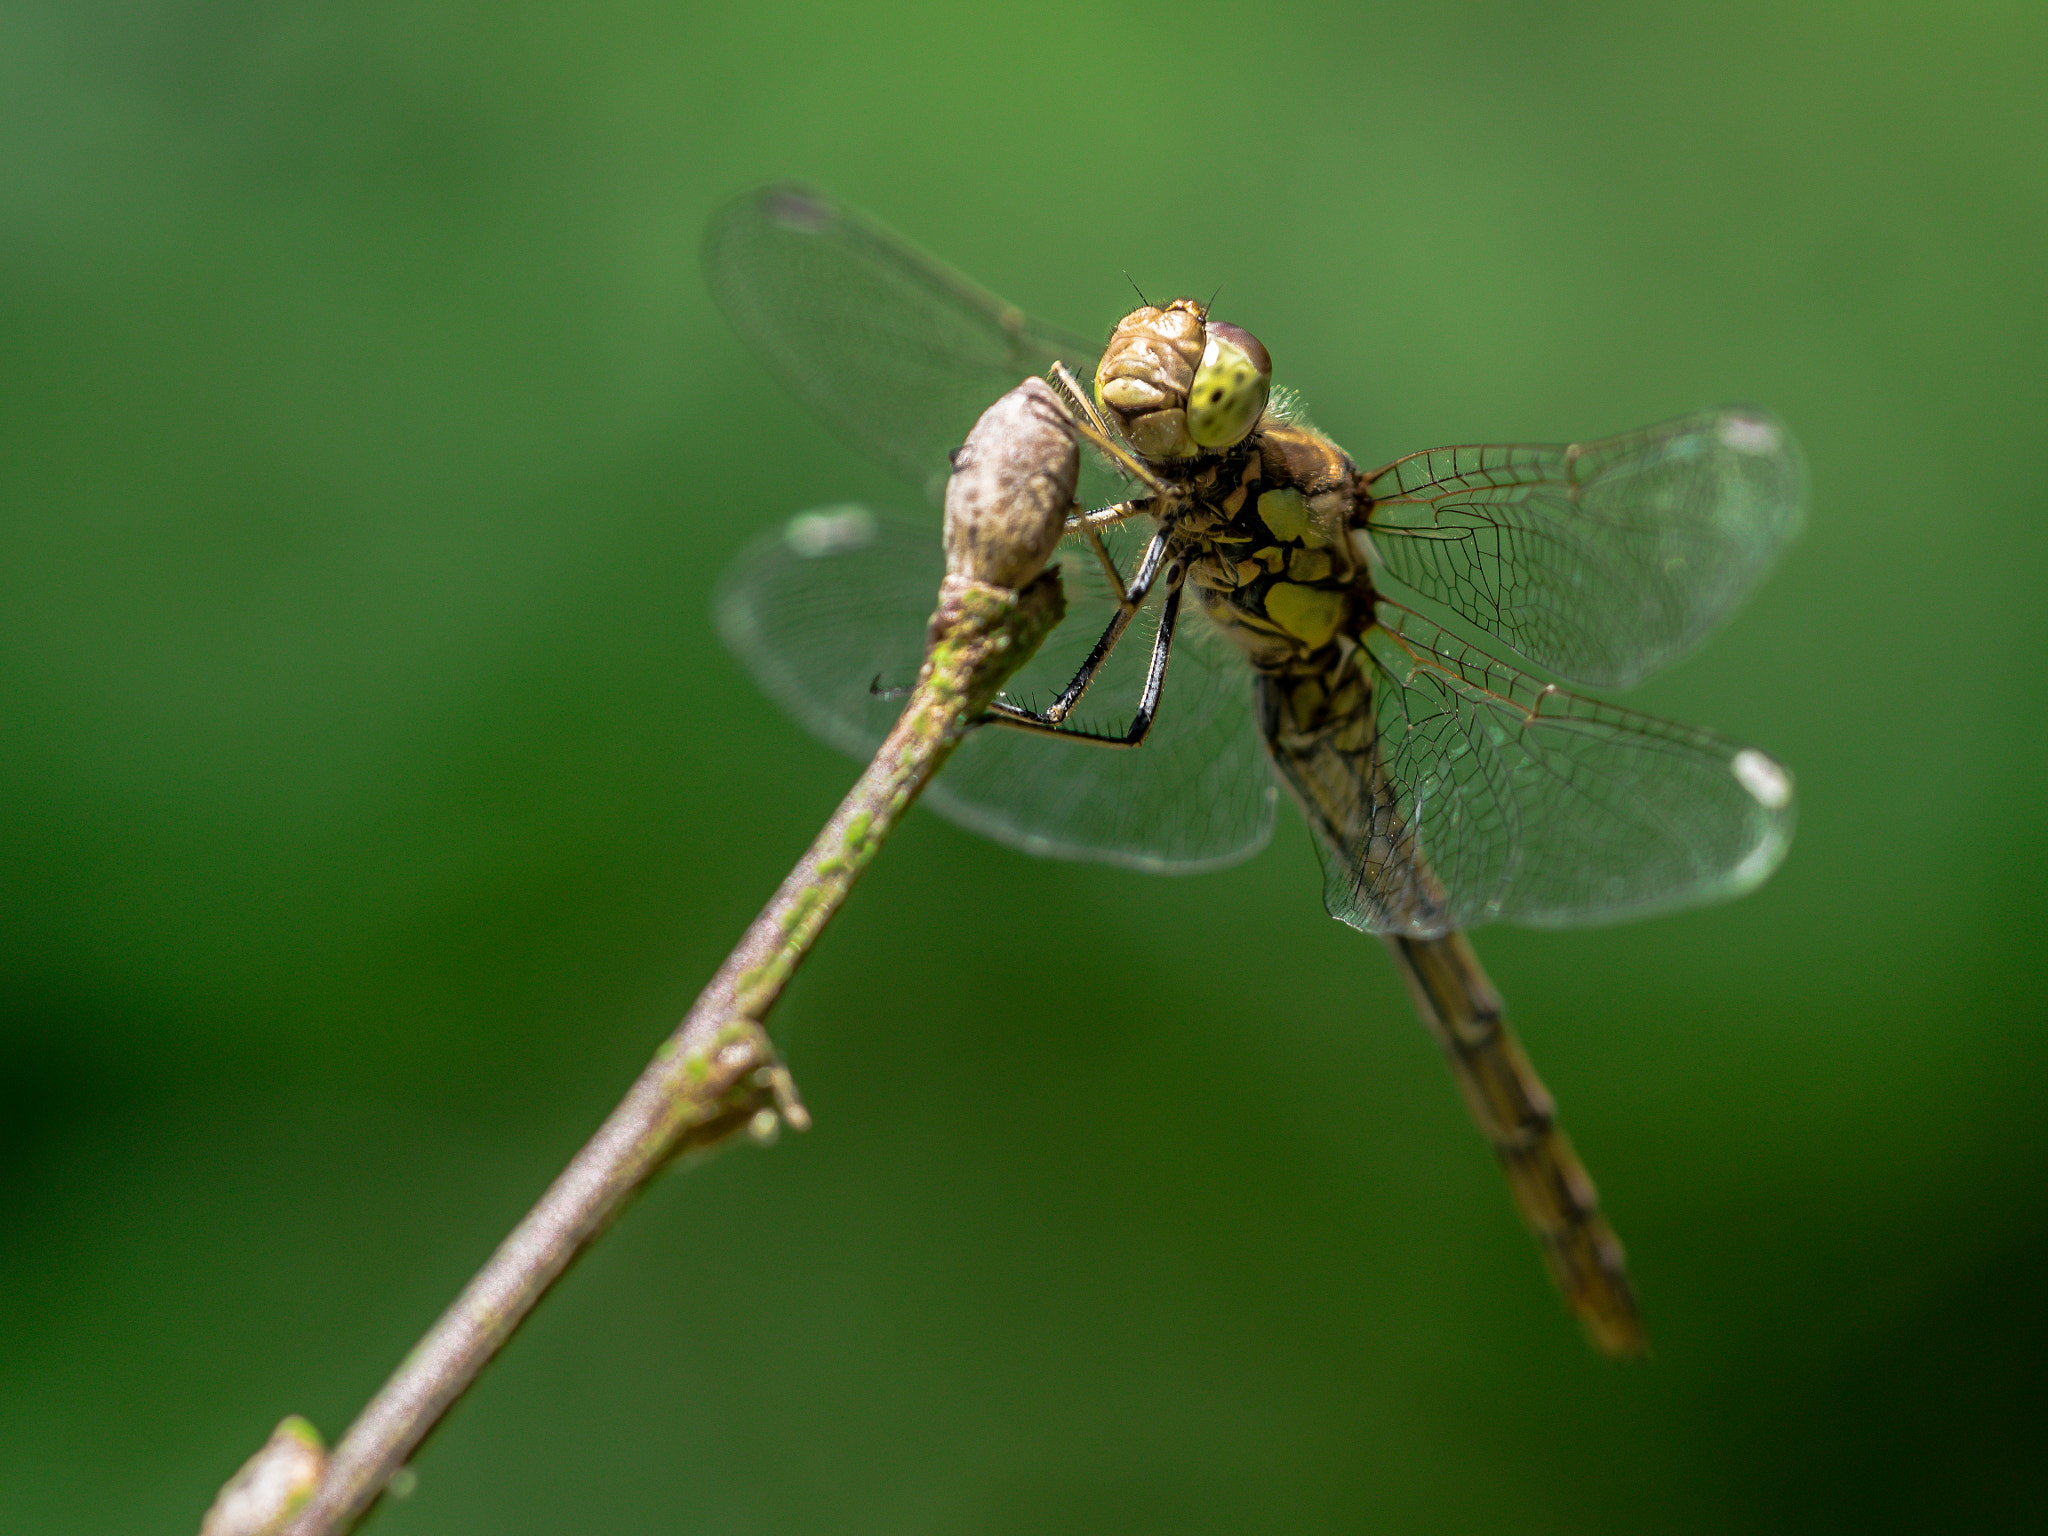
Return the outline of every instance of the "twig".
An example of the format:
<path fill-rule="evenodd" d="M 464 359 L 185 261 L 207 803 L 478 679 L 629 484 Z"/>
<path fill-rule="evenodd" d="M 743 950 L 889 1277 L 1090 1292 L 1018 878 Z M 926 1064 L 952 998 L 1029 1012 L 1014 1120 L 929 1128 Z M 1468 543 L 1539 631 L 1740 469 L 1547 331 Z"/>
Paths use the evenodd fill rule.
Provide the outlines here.
<path fill-rule="evenodd" d="M 680 1153 L 711 1144 L 744 1129 L 804 1128 L 809 1120 L 762 1024 L 794 972 L 895 824 L 1065 611 L 1057 572 L 1042 572 L 1071 503 L 1076 469 L 1071 423 L 1043 383 L 1033 379 L 990 409 L 958 455 L 947 501 L 948 571 L 931 624 L 927 656 L 911 700 L 864 774 L 624 1099 L 365 1408 L 334 1451 L 309 1499 L 215 1527 L 225 1536 L 284 1531 L 289 1536 L 329 1536 L 352 1528 L 545 1293 L 656 1171 Z"/>

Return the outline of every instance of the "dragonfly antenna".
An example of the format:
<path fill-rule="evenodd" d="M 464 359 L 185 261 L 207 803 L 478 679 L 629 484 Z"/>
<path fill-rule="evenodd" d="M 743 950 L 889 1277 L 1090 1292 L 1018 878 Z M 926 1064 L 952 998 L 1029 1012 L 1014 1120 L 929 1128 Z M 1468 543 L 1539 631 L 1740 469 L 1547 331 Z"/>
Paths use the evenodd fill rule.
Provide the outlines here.
<path fill-rule="evenodd" d="M 1124 275 L 1136 293 L 1144 307 L 1151 307 L 1150 301 L 1126 268 Z"/>

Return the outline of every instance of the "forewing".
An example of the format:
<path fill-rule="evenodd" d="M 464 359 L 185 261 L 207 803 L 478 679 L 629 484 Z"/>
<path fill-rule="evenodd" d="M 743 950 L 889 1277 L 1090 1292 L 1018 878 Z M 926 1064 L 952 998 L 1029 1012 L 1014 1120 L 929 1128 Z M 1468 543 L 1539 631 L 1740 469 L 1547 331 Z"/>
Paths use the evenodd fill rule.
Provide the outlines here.
<path fill-rule="evenodd" d="M 709 289 L 740 336 L 800 400 L 879 461 L 898 470 L 934 502 L 942 499 L 951 454 L 984 409 L 1028 375 L 1043 375 L 1059 360 L 1084 384 L 1092 378 L 1104 344 L 1034 321 L 861 215 L 808 189 L 774 185 L 746 195 L 716 213 L 707 231 L 704 260 Z M 1084 479 L 1083 496 L 1115 501 L 1120 485 L 1097 467 Z"/>
<path fill-rule="evenodd" d="M 1423 617 L 1382 602 L 1379 625 L 1364 637 L 1374 683 L 1372 748 L 1358 776 L 1361 803 L 1340 837 L 1325 836 L 1326 901 L 1333 915 L 1364 929 L 1427 936 L 1498 920 L 1539 928 L 1604 923 L 1733 897 L 1761 882 L 1783 858 L 1794 821 L 1788 773 L 1763 753 L 1709 732 L 1618 708 L 1537 681 L 1463 644 Z"/>
<path fill-rule="evenodd" d="M 924 802 L 954 822 L 1026 852 L 1163 872 L 1189 872 L 1231 864 L 1258 850 L 1271 835 L 1275 797 L 1251 714 L 1249 670 L 1199 615 L 1183 615 L 1157 720 L 1141 748 L 1119 750 L 988 726 L 971 733 L 927 792 Z M 842 507 L 801 515 L 743 553 L 723 578 L 716 599 L 717 628 L 731 651 L 775 700 L 823 740 L 859 759 L 869 756 L 893 724 L 918 670 L 942 571 L 937 530 L 880 519 L 862 508 Z M 1069 615 L 1006 691 L 1005 699 L 1037 708 L 1056 695 L 1088 652 L 1114 607 L 1106 581 L 1084 545 L 1062 547 L 1060 564 L 1069 600 Z M 1135 700 L 1156 625 L 1156 603 L 1137 620 L 1084 702 L 1082 726 L 1121 729 Z M 1126 573 L 1141 537 L 1136 531 L 1110 539 Z"/>
<path fill-rule="evenodd" d="M 1750 407 L 1723 407 L 1599 442 L 1566 446 L 1478 445 L 1427 450 L 1396 461 L 1369 478 L 1369 532 L 1387 571 L 1404 585 L 1454 611 L 1541 668 L 1575 682 L 1626 687 L 1668 664 L 1702 640 L 1764 575 L 1804 520 L 1805 476 L 1797 445 L 1773 415 Z"/>
<path fill-rule="evenodd" d="M 870 756 L 902 710 L 903 695 L 887 692 L 913 683 L 922 660 L 927 624 L 935 606 L 944 564 L 936 531 L 885 521 L 862 506 L 842 505 L 799 514 L 747 547 L 724 573 L 714 595 L 714 622 L 723 642 L 764 691 L 811 732 L 840 751 L 862 758 Z"/>

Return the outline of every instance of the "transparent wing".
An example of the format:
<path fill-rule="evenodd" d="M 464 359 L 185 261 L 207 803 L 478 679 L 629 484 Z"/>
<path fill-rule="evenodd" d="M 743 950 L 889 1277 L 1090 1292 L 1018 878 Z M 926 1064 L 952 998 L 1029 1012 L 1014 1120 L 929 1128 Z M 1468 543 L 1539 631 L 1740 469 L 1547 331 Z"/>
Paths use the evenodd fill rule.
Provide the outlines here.
<path fill-rule="evenodd" d="M 1327 904 L 1333 915 L 1362 929 L 1434 936 L 1498 919 L 1542 928 L 1612 921 L 1733 897 L 1763 881 L 1782 859 L 1793 827 L 1790 775 L 1765 754 L 1706 731 L 1627 711 L 1543 684 L 1458 641 L 1419 615 L 1382 602 L 1377 626 L 1363 638 L 1373 680 L 1370 729 L 1361 748 L 1343 768 L 1275 748 L 1277 768 L 1304 797 L 1323 844 Z"/>
<path fill-rule="evenodd" d="M 856 212 L 804 188 L 773 185 L 750 194 L 718 211 L 707 230 L 704 258 L 709 288 L 737 332 L 797 398 L 879 461 L 897 469 L 934 502 L 942 500 L 949 457 L 983 410 L 1028 375 L 1043 375 L 1060 360 L 1085 384 L 1093 375 L 1104 345 L 1034 321 Z M 1122 498 L 1121 482 L 1093 463 L 1084 469 L 1082 497 L 1097 505 Z"/>
<path fill-rule="evenodd" d="M 1773 415 L 1749 407 L 1723 407 L 1599 442 L 1566 446 L 1478 445 L 1428 450 L 1399 459 L 1368 478 L 1370 535 L 1389 572 L 1412 590 L 1449 608 L 1536 665 L 1569 680 L 1599 686 L 1627 686 L 1670 663 L 1705 637 L 1762 577 L 1804 520 L 1805 476 L 1797 445 Z"/>
<path fill-rule="evenodd" d="M 1142 748 L 1118 750 L 987 726 L 965 740 L 923 799 L 949 820 L 1026 852 L 1162 872 L 1191 872 L 1236 862 L 1259 850 L 1272 834 L 1275 795 L 1252 715 L 1250 669 L 1200 615 L 1183 610 L 1157 721 Z M 722 579 L 716 599 L 716 624 L 727 646 L 772 697 L 820 738 L 858 758 L 868 757 L 900 713 L 903 698 L 875 692 L 906 687 L 915 680 L 943 566 L 937 528 L 886 521 L 859 507 L 841 507 L 801 515 L 743 553 Z M 1013 702 L 1042 707 L 1068 681 L 1115 606 L 1091 553 L 1070 543 L 1060 559 L 1070 613 L 1004 695 Z M 1138 695 L 1156 621 L 1141 615 L 1084 701 L 1083 727 L 1123 729 Z M 1113 533 L 1112 548 L 1127 574 L 1142 534 Z"/>

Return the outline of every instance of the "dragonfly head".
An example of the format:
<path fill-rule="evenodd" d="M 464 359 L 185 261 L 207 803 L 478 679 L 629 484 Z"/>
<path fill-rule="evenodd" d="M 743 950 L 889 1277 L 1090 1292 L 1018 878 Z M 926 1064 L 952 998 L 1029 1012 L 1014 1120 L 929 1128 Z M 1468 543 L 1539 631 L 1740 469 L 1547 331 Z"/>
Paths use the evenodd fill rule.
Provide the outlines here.
<path fill-rule="evenodd" d="M 1265 347 L 1248 332 L 1228 324 L 1210 322 L 1201 301 L 1182 298 L 1162 308 L 1149 306 L 1134 311 L 1117 324 L 1093 381 L 1097 404 L 1113 418 L 1143 458 L 1156 461 L 1185 459 L 1232 447 L 1250 434 L 1264 413 L 1270 391 L 1271 363 Z"/>

